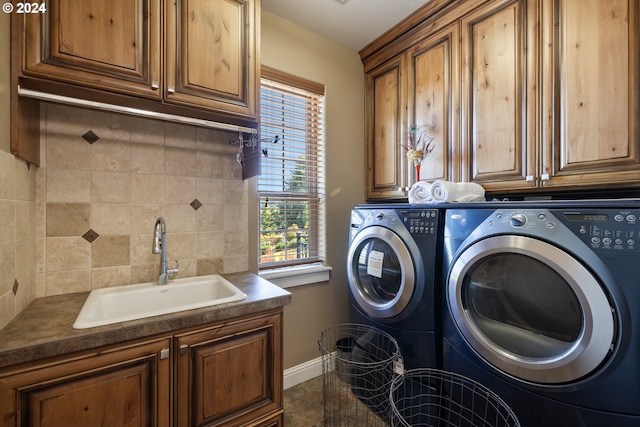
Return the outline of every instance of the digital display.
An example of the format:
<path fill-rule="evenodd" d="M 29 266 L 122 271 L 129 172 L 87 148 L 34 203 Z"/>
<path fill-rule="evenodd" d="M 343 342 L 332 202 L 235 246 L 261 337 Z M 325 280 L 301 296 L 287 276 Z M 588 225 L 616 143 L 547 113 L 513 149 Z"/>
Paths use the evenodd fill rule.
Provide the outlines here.
<path fill-rule="evenodd" d="M 411 218 L 416 218 L 420 217 L 420 212 L 418 211 L 401 211 L 401 213 L 404 217 Z"/>
<path fill-rule="evenodd" d="M 420 212 L 412 211 L 406 212 L 408 211 L 403 211 L 402 214 L 408 218 L 419 218 L 420 216 Z"/>
<path fill-rule="evenodd" d="M 587 221 L 594 222 L 605 221 L 609 220 L 608 215 L 602 214 L 593 214 L 571 213 L 565 213 L 564 216 L 568 219 L 574 221 Z"/>

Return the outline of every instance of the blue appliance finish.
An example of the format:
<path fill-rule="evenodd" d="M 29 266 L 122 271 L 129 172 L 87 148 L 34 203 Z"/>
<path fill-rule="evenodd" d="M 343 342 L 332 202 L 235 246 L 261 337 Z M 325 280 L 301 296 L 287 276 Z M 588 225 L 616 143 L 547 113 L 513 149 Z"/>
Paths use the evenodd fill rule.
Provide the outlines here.
<path fill-rule="evenodd" d="M 350 322 L 373 326 L 393 336 L 397 341 L 406 368 L 441 367 L 441 274 L 442 268 L 441 243 L 443 222 L 440 218 L 444 211 L 431 207 L 422 207 L 400 204 L 388 205 L 359 205 L 352 210 L 349 252 L 347 264 L 349 282 Z"/>
<path fill-rule="evenodd" d="M 636 200 L 601 200 L 595 201 L 510 203 L 486 203 L 447 210 L 444 230 L 443 369 L 458 372 L 482 383 L 502 397 L 514 411 L 523 427 L 556 426 L 598 427 L 607 425 L 621 427 L 640 426 L 640 227 L 640 202 Z"/>

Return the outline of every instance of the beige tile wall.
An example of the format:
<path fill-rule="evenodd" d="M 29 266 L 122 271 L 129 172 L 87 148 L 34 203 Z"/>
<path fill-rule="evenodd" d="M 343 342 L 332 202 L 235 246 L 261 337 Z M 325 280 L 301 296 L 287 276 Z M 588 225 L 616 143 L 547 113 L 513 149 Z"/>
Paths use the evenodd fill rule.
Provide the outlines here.
<path fill-rule="evenodd" d="M 41 166 L 37 172 L 37 256 L 36 295 L 41 296 L 86 291 L 98 288 L 157 280 L 159 257 L 151 252 L 153 228 L 157 217 L 164 216 L 167 225 L 168 257 L 172 268 L 175 260 L 179 262 L 179 277 L 248 270 L 248 187 L 241 177 L 241 167 L 236 161 L 237 144 L 229 144 L 238 134 L 203 128 L 44 103 L 42 109 Z M 82 136 L 92 131 L 99 139 L 90 145 Z"/>
<path fill-rule="evenodd" d="M 35 295 L 35 271 L 36 203 L 36 167 L 30 167 L 24 162 L 5 152 L 0 150 L 0 330 L 18 313 L 32 301 Z"/>

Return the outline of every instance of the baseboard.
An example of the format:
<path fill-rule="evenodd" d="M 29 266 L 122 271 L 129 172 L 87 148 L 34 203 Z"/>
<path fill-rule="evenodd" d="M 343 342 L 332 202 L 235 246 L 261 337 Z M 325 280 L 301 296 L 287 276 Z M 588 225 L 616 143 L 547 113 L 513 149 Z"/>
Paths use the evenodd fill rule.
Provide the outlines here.
<path fill-rule="evenodd" d="M 284 370 L 284 380 L 283 385 L 285 390 L 296 385 L 316 377 L 322 374 L 322 356 Z"/>

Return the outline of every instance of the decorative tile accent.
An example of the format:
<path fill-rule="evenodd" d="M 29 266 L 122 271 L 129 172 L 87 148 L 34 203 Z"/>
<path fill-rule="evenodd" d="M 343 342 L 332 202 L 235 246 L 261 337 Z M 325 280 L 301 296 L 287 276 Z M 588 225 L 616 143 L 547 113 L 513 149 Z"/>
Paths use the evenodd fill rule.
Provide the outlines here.
<path fill-rule="evenodd" d="M 87 232 L 82 235 L 83 238 L 90 243 L 91 243 L 96 240 L 99 236 L 100 235 L 91 229 L 90 228 Z"/>
<path fill-rule="evenodd" d="M 94 132 L 90 130 L 81 136 L 90 144 L 92 144 L 95 142 L 99 139 L 99 136 L 94 133 Z"/>
<path fill-rule="evenodd" d="M 12 291 L 15 297 L 15 294 L 16 296 L 18 290 L 19 284 L 17 280 L 15 278 L 13 286 Z"/>
<path fill-rule="evenodd" d="M 194 210 L 198 210 L 202 205 L 202 204 L 198 199 L 194 199 L 190 204 L 190 205 Z"/>

